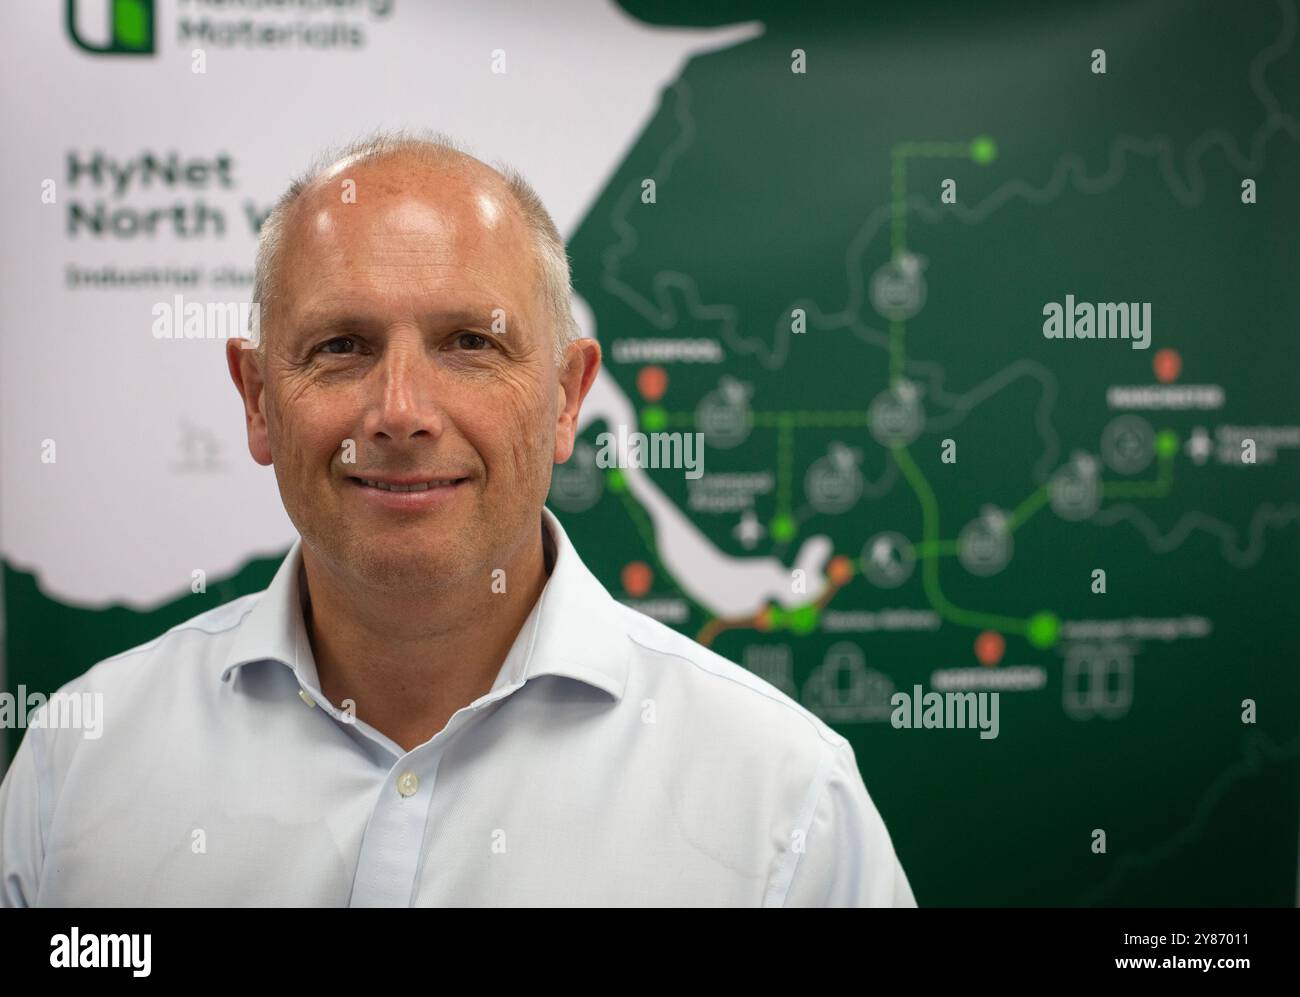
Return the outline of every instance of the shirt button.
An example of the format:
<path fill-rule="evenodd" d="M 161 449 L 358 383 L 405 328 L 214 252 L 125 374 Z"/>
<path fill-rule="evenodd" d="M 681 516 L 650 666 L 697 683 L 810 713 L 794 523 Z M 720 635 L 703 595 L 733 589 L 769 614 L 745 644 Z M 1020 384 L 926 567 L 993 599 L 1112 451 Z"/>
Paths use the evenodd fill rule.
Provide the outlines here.
<path fill-rule="evenodd" d="M 300 697 L 307 706 L 314 708 L 317 705 L 310 695 L 305 689 L 300 687 L 299 694 Z"/>
<path fill-rule="evenodd" d="M 409 797 L 413 795 L 417 792 L 419 783 L 418 777 L 411 771 L 407 771 L 398 778 L 396 785 L 399 793 L 404 797 Z"/>

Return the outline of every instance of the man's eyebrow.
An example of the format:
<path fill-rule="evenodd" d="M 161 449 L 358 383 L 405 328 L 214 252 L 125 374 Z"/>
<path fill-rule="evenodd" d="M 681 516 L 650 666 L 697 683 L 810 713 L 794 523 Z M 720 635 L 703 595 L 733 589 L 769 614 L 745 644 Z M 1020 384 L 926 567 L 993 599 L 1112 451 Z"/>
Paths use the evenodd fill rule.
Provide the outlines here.
<path fill-rule="evenodd" d="M 339 313 L 318 313 L 303 317 L 296 325 L 296 332 L 301 336 L 307 336 L 344 331 L 360 331 L 374 328 L 377 324 L 373 318 L 357 314 Z"/>
<path fill-rule="evenodd" d="M 297 324 L 297 333 L 300 337 L 342 332 L 381 332 L 386 323 L 383 319 L 362 313 L 338 312 L 329 311 L 306 314 Z M 493 320 L 493 311 L 502 305 L 485 305 L 480 307 L 462 306 L 422 311 L 419 317 L 422 325 L 445 325 L 468 324 L 490 326 Z"/>

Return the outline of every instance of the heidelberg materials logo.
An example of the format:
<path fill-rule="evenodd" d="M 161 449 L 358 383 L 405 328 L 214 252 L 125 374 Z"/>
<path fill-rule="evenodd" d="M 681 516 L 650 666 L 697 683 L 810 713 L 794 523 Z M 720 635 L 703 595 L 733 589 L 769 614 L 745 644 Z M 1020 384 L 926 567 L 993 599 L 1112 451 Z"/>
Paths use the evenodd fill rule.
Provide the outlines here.
<path fill-rule="evenodd" d="M 66 30 L 73 42 L 84 51 L 94 54 L 133 55 L 154 55 L 155 24 L 153 0 L 89 0 L 92 6 L 96 3 L 107 11 L 107 42 L 88 41 L 79 34 L 77 13 L 80 0 L 66 0 Z"/>

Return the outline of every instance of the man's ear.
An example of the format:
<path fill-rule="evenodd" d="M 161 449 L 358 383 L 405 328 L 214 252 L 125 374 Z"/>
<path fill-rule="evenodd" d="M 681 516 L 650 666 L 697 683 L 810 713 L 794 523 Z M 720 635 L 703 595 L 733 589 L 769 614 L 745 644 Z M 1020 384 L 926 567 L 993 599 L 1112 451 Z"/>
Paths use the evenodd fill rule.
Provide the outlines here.
<path fill-rule="evenodd" d="M 601 359 L 601 350 L 597 340 L 590 338 L 581 338 L 567 344 L 558 387 L 559 412 L 557 418 L 554 463 L 565 463 L 572 454 L 575 442 L 580 408 L 598 372 Z"/>
<path fill-rule="evenodd" d="M 226 354 L 229 371 L 244 404 L 249 451 L 255 461 L 265 467 L 272 464 L 266 420 L 263 410 L 264 382 L 261 362 L 255 349 L 244 348 L 245 339 L 232 339 L 227 341 Z"/>

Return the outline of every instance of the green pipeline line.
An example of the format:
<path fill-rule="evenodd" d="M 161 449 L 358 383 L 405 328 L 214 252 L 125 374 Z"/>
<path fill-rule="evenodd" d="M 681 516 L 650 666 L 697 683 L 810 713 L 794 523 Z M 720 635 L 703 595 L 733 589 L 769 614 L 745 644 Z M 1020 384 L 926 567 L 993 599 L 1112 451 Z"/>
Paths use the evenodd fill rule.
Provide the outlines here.
<path fill-rule="evenodd" d="M 955 623 L 979 629 L 992 629 L 1024 636 L 1027 632 L 1028 620 L 964 610 L 953 605 L 944 597 L 939 584 L 939 563 L 933 547 L 938 544 L 939 516 L 937 501 L 931 488 L 904 446 L 892 446 L 891 451 L 900 468 L 915 492 L 922 506 L 923 522 L 923 543 L 917 549 L 922 558 L 922 575 L 925 592 L 933 608 L 943 617 Z"/>
<path fill-rule="evenodd" d="M 895 260 L 906 248 L 906 232 L 907 158 L 975 158 L 972 142 L 929 141 L 925 142 L 905 142 L 894 146 L 891 151 L 891 251 Z"/>
<path fill-rule="evenodd" d="M 772 428 L 787 423 L 796 428 L 855 427 L 869 425 L 868 411 L 863 410 L 760 410 L 751 412 L 751 422 L 754 427 Z M 665 412 L 666 425 L 687 427 L 694 425 L 695 417 L 693 412 L 679 411 Z"/>
<path fill-rule="evenodd" d="M 891 320 L 889 338 L 890 364 L 890 386 L 895 387 L 903 374 L 904 362 L 904 345 L 905 323 L 901 321 Z"/>
<path fill-rule="evenodd" d="M 777 453 L 778 461 L 778 485 L 777 516 L 789 515 L 791 506 L 793 443 L 792 435 L 793 425 L 790 420 L 779 420 L 778 425 Z"/>
<path fill-rule="evenodd" d="M 769 411 L 752 413 L 753 425 L 765 427 L 788 425 L 793 428 L 855 427 L 868 425 L 869 420 L 867 411 L 847 410 L 829 410 L 825 411 Z"/>
<path fill-rule="evenodd" d="M 1047 503 L 1049 495 L 1048 486 L 1041 486 L 1032 493 L 1008 516 L 1007 523 L 1009 531 L 1014 531 Z M 954 540 L 926 542 L 916 545 L 917 552 L 938 557 L 958 554 L 958 542 Z"/>
<path fill-rule="evenodd" d="M 956 540 L 950 541 L 940 541 L 928 542 L 924 541 L 914 546 L 914 550 L 923 557 L 928 556 L 939 557 L 956 555 L 958 551 L 958 544 Z"/>
<path fill-rule="evenodd" d="M 1156 479 L 1152 481 L 1120 482 L 1102 483 L 1102 495 L 1106 498 L 1134 498 L 1163 497 L 1168 494 L 1172 485 L 1174 456 L 1162 454 L 1158 458 L 1158 473 Z"/>
<path fill-rule="evenodd" d="M 653 530 L 644 511 L 625 487 L 616 491 L 635 526 L 642 537 L 650 554 L 658 561 Z"/>
<path fill-rule="evenodd" d="M 662 579 L 677 594 L 684 598 L 693 605 L 697 604 L 687 596 L 660 560 L 655 542 L 653 529 L 644 510 L 624 486 L 616 491 L 634 525 L 643 538 L 648 552 L 656 567 L 656 579 Z"/>
<path fill-rule="evenodd" d="M 906 248 L 906 155 L 901 151 L 903 147 L 896 147 L 891 153 L 891 258 L 896 259 Z"/>
<path fill-rule="evenodd" d="M 1046 504 L 1049 498 L 1049 488 L 1045 485 L 1039 487 L 1018 506 L 1013 511 L 1008 518 L 1008 527 L 1011 531 L 1015 530 Z"/>

